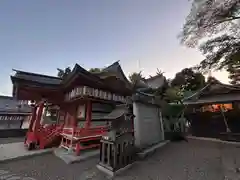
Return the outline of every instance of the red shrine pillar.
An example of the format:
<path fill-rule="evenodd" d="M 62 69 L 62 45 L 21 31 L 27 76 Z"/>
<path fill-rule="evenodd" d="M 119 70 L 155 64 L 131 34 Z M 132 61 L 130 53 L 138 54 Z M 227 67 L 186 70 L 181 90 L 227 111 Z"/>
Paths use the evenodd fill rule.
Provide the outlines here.
<path fill-rule="evenodd" d="M 92 104 L 90 100 L 88 101 L 87 102 L 86 117 L 86 119 L 85 128 L 89 128 L 91 126 L 92 114 Z"/>
<path fill-rule="evenodd" d="M 37 131 L 38 127 L 39 128 L 42 115 L 42 114 L 44 107 L 44 101 L 43 101 L 38 104 L 38 108 L 36 116 L 35 125 L 34 127 L 34 131 Z"/>
<path fill-rule="evenodd" d="M 77 127 L 77 123 L 76 118 L 74 115 L 71 115 L 70 119 L 71 117 L 71 123 L 72 127 Z"/>
<path fill-rule="evenodd" d="M 32 112 L 30 121 L 28 131 L 33 131 L 33 128 L 32 130 L 34 122 L 36 119 L 36 115 L 37 107 L 35 104 L 33 108 L 32 106 Z"/>

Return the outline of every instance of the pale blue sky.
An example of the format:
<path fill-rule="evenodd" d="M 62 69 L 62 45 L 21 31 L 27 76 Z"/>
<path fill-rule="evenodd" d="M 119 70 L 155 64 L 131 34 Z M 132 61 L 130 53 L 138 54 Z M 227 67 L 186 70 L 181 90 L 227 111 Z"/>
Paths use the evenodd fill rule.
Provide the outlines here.
<path fill-rule="evenodd" d="M 166 77 L 173 77 L 175 73 L 185 67 L 193 65 L 199 62 L 202 58 L 198 50 L 188 49 L 180 45 L 177 36 L 184 22 L 185 16 L 189 13 L 190 4 L 188 0 L 50 0 L 23 0 L 19 1 L 9 0 L 0 0 L 0 69 L 1 73 L 0 80 L 1 85 L 0 94 L 11 95 L 12 89 L 12 85 L 10 79 L 12 72 L 12 68 L 51 75 L 57 75 L 56 67 L 63 68 L 78 63 L 85 68 L 106 66 L 119 59 L 124 71 L 127 75 L 132 72 L 142 70 L 145 76 L 154 75 L 157 68 L 165 72 Z M 217 76 L 220 80 L 227 81 L 226 74 L 218 73 Z"/>

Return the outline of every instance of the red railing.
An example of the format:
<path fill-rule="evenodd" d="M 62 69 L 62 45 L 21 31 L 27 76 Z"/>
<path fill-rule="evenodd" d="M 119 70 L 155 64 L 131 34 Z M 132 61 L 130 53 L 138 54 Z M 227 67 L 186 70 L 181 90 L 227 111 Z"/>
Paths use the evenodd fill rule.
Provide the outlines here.
<path fill-rule="evenodd" d="M 45 147 L 49 141 L 50 141 L 55 137 L 59 135 L 62 131 L 62 127 L 64 126 L 59 126 L 55 124 L 47 126 L 45 126 L 45 127 L 41 125 L 38 130 L 39 135 L 39 139 L 40 147 L 41 149 Z"/>
<path fill-rule="evenodd" d="M 107 131 L 107 127 L 105 126 L 98 126 L 100 127 L 84 128 L 63 128 L 62 133 L 64 134 L 71 135 L 75 137 L 82 137 L 94 135 L 101 134 Z"/>

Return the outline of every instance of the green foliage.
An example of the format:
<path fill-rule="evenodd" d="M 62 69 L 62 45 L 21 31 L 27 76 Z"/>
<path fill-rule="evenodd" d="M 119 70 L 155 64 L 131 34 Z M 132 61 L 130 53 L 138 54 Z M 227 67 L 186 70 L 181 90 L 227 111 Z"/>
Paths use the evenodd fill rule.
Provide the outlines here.
<path fill-rule="evenodd" d="M 154 93 L 155 95 L 164 97 L 165 94 L 167 89 L 170 88 L 170 81 L 169 83 L 170 80 L 165 78 L 164 76 L 164 82 L 162 86 L 160 88 L 156 89 Z"/>
<path fill-rule="evenodd" d="M 102 71 L 102 69 L 100 68 L 93 68 L 89 69 L 89 72 L 94 73 L 98 73 Z"/>
<path fill-rule="evenodd" d="M 180 35 L 181 42 L 191 47 L 195 47 L 201 39 L 205 37 L 209 37 L 220 32 L 227 31 L 232 34 L 239 34 L 239 27 L 237 22 L 240 18 L 239 14 L 240 4 L 239 0 L 192 0 L 192 7 L 189 14 L 186 19 L 184 24 L 183 29 Z"/>
<path fill-rule="evenodd" d="M 69 74 L 71 73 L 71 68 L 69 67 L 65 68 L 64 70 L 59 68 L 57 68 L 58 72 L 57 76 L 60 78 L 65 79 L 68 75 Z"/>
<path fill-rule="evenodd" d="M 176 87 L 171 87 L 166 90 L 165 95 L 165 100 L 168 102 L 177 102 L 181 101 L 181 100 L 183 97 L 183 93 L 180 87 L 178 87 L 174 86 Z"/>
<path fill-rule="evenodd" d="M 200 48 L 201 51 L 205 56 L 206 57 L 198 66 L 194 67 L 203 72 L 206 72 L 210 70 L 217 70 L 228 69 L 229 65 L 233 65 L 238 63 L 239 59 L 240 42 L 239 38 L 238 38 L 231 36 L 225 34 L 209 40 L 201 45 Z"/>
<path fill-rule="evenodd" d="M 144 78 L 141 73 L 140 71 L 140 73 L 134 72 L 133 73 L 129 75 L 129 79 L 132 84 L 135 84 L 141 80 L 145 79 Z"/>
<path fill-rule="evenodd" d="M 180 87 L 181 90 L 192 91 L 198 90 L 199 89 L 205 86 L 205 77 L 199 72 L 195 72 L 191 69 L 190 68 L 186 68 L 181 71 L 177 73 L 176 74 L 174 79 L 172 80 L 171 85 L 171 86 L 175 87 L 174 86 Z"/>
<path fill-rule="evenodd" d="M 239 80 L 238 81 L 238 76 L 240 60 L 240 39 L 237 37 L 230 36 L 226 34 L 214 38 L 204 43 L 199 47 L 202 52 L 206 57 L 205 59 L 201 61 L 199 65 L 198 65 L 194 68 L 197 69 L 205 73 L 210 70 L 220 70 L 224 69 L 228 71 L 230 75 L 229 77 L 231 81 L 229 82 L 232 84 L 237 84 Z"/>
<path fill-rule="evenodd" d="M 240 84 L 240 61 L 239 61 L 234 64 L 229 64 L 227 71 L 229 72 L 230 85 L 231 84 L 233 85 Z"/>

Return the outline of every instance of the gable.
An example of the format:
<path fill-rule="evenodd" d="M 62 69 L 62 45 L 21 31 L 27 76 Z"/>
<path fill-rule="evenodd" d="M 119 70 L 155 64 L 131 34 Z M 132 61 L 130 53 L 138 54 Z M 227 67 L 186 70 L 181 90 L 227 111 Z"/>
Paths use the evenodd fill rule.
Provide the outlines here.
<path fill-rule="evenodd" d="M 33 73 L 26 72 L 17 70 L 13 70 L 17 73 L 13 76 L 12 77 L 23 80 L 28 81 L 34 82 L 42 84 L 57 85 L 59 85 L 61 82 L 63 80 L 57 77 L 44 75 Z"/>
<path fill-rule="evenodd" d="M 118 61 L 116 62 L 115 62 L 111 65 L 107 67 L 102 70 L 103 72 L 107 72 L 112 75 L 114 74 L 115 75 L 121 80 L 127 83 L 129 83 L 129 82 L 124 73 L 119 63 L 119 61 Z"/>

